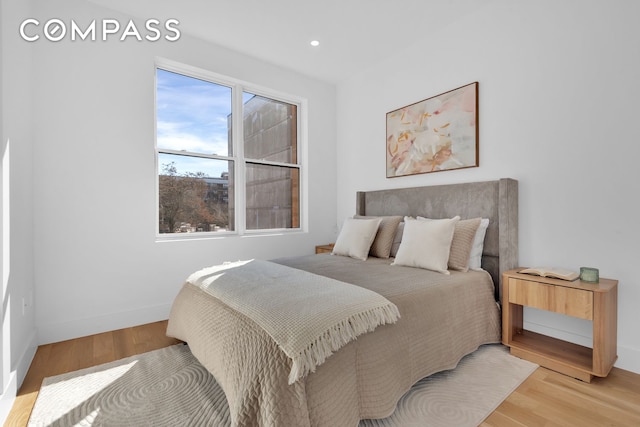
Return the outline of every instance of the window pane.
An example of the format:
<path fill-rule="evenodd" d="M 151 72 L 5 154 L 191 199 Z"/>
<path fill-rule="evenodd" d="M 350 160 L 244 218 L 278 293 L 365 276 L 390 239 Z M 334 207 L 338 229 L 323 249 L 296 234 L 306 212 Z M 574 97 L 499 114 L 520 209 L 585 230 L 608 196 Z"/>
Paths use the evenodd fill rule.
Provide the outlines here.
<path fill-rule="evenodd" d="M 299 197 L 299 169 L 295 168 L 263 165 L 248 163 L 246 167 L 246 228 L 250 230 L 263 229 L 300 228 Z"/>
<path fill-rule="evenodd" d="M 159 233 L 168 233 L 222 231 L 233 230 L 233 216 L 231 206 L 233 206 L 233 162 L 188 156 L 164 154 L 159 154 Z"/>
<path fill-rule="evenodd" d="M 160 69 L 157 69 L 157 148 L 225 156 L 231 155 L 231 89 L 232 88 Z"/>
<path fill-rule="evenodd" d="M 243 96 L 244 102 L 243 121 L 244 135 L 244 147 L 245 157 L 249 159 L 266 160 L 287 163 L 297 163 L 297 106 L 283 102 L 255 95 L 245 92 Z"/>

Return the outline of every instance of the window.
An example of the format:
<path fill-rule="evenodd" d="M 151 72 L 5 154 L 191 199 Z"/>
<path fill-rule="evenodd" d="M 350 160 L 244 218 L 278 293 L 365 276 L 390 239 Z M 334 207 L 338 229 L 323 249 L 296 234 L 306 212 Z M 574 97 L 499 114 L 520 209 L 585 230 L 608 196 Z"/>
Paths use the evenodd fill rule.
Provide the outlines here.
<path fill-rule="evenodd" d="M 301 101 L 275 95 L 255 87 L 191 68 L 160 64 L 156 69 L 156 137 L 158 181 L 158 233 L 165 235 L 180 233 L 229 232 L 243 233 L 267 230 L 301 229 L 301 165 L 299 153 Z"/>

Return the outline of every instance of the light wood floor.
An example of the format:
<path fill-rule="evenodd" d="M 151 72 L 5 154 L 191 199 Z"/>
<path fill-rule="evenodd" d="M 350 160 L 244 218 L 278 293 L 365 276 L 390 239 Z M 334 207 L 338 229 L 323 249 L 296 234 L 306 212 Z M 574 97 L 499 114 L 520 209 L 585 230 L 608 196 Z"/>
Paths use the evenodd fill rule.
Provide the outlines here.
<path fill-rule="evenodd" d="M 517 426 L 578 426 L 582 427 L 619 426 L 640 426 L 640 375 L 614 368 L 607 378 L 596 378 L 589 384 L 543 368 L 539 368 L 522 384 L 482 423 L 482 427 Z M 165 336 L 166 321 L 163 321 L 47 345 L 39 347 L 5 425 L 15 427 L 26 425 L 37 396 L 43 378 L 96 365 L 175 344 L 180 342 Z"/>
<path fill-rule="evenodd" d="M 179 343 L 179 341 L 165 336 L 166 320 L 135 327 L 118 330 L 61 342 L 39 346 L 10 413 L 5 423 L 5 427 L 17 427 L 26 426 L 42 382 L 44 378 L 105 363 Z"/>

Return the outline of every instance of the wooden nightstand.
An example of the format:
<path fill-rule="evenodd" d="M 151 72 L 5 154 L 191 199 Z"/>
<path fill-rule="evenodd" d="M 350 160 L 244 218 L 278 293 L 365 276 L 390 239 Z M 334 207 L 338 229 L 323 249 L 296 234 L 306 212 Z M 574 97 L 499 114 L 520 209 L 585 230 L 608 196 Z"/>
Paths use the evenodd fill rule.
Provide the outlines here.
<path fill-rule="evenodd" d="M 603 377 L 607 376 L 617 358 L 617 280 L 602 279 L 596 284 L 584 282 L 577 280 L 572 282 L 517 273 L 523 268 L 503 272 L 502 338 L 502 343 L 510 347 L 511 354 L 589 383 L 594 376 Z M 563 314 L 592 321 L 593 327 L 593 348 L 585 347 L 523 329 L 523 306 L 527 306 Z"/>
<path fill-rule="evenodd" d="M 334 245 L 332 242 L 331 244 L 319 245 L 315 247 L 315 252 L 316 254 L 327 253 L 331 253 L 333 249 Z"/>

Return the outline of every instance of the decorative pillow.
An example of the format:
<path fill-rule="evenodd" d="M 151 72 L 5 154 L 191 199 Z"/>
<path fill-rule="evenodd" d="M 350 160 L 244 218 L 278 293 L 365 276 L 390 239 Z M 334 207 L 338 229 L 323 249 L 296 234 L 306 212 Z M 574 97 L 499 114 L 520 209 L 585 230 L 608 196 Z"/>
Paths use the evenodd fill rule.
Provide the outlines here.
<path fill-rule="evenodd" d="M 469 263 L 470 254 L 476 233 L 481 221 L 481 218 L 477 218 L 473 219 L 461 220 L 456 223 L 452 240 L 451 245 L 448 263 L 448 267 L 453 270 L 465 272 L 469 269 L 468 263 Z M 431 219 L 418 216 L 419 220 L 433 221 Z"/>
<path fill-rule="evenodd" d="M 457 216 L 450 219 L 443 219 L 426 221 L 405 217 L 405 223 L 403 235 L 395 260 L 391 265 L 400 265 L 423 268 L 443 273 L 448 274 L 447 266 L 451 244 L 456 224 L 460 218 Z"/>
<path fill-rule="evenodd" d="M 398 225 L 402 221 L 403 217 L 399 216 L 368 217 L 366 216 L 354 216 L 355 219 L 380 218 L 381 220 L 377 233 L 370 249 L 369 255 L 380 258 L 389 258 L 390 253 Z"/>
<path fill-rule="evenodd" d="M 451 249 L 449 253 L 449 260 L 448 264 L 450 269 L 465 272 L 469 271 L 469 258 L 471 255 L 471 249 L 481 218 L 475 218 L 471 219 L 464 219 L 457 222 L 455 230 L 453 232 L 453 238 L 451 241 Z M 418 219 L 422 221 L 434 221 L 430 218 L 426 218 L 419 216 Z"/>
<path fill-rule="evenodd" d="M 449 258 L 448 265 L 451 269 L 464 272 L 468 271 L 469 265 L 470 254 L 477 230 L 481 222 L 481 218 L 461 220 L 456 224 L 452 241 Z"/>
<path fill-rule="evenodd" d="M 404 230 L 404 222 L 402 222 L 398 225 L 390 253 L 391 258 L 392 257 L 396 257 L 402 238 Z"/>
<path fill-rule="evenodd" d="M 381 220 L 380 218 L 362 219 L 347 218 L 344 222 L 331 254 L 348 256 L 357 259 L 366 260 L 373 241 L 376 235 Z"/>
<path fill-rule="evenodd" d="M 479 226 L 476 232 L 474 240 L 470 254 L 469 263 L 469 269 L 474 270 L 481 270 L 481 259 L 483 251 L 484 240 L 489 223 L 489 218 L 482 218 Z"/>

